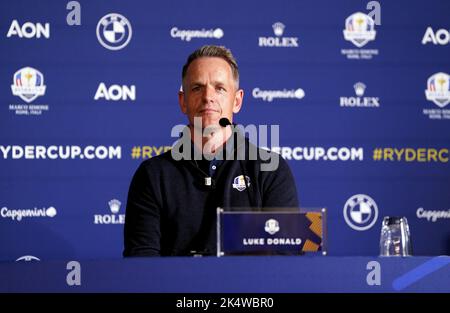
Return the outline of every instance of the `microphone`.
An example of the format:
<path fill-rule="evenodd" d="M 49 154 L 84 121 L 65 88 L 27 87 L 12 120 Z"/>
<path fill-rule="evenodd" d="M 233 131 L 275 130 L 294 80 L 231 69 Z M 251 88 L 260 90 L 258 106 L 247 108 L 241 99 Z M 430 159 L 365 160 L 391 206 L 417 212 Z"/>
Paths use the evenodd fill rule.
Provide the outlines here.
<path fill-rule="evenodd" d="M 225 117 L 224 117 L 219 120 L 219 124 L 221 127 L 225 127 L 233 124 L 229 121 L 229 119 Z"/>

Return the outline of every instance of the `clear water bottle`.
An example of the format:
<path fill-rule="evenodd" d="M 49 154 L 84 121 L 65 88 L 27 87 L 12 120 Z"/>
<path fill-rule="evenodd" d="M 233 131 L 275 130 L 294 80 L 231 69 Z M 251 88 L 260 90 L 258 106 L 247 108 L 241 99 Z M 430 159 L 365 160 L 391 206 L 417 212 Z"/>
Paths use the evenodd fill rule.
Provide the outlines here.
<path fill-rule="evenodd" d="M 380 256 L 412 256 L 412 248 L 409 228 L 408 223 L 406 217 L 384 217 L 382 224 L 380 240 Z"/>

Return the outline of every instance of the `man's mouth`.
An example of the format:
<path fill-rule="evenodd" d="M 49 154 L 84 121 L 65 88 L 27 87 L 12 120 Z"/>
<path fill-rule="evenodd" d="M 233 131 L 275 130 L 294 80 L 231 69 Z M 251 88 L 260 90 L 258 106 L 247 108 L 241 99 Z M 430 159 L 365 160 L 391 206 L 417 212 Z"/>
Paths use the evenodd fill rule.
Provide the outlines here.
<path fill-rule="evenodd" d="M 218 110 L 211 108 L 203 108 L 205 109 L 201 109 L 200 112 L 202 114 L 209 114 L 220 113 L 219 110 Z"/>

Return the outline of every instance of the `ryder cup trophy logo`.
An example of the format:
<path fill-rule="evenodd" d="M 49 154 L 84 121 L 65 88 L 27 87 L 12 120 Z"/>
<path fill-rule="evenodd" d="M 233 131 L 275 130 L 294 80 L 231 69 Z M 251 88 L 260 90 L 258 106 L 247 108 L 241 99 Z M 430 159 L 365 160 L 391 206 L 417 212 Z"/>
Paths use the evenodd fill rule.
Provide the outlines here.
<path fill-rule="evenodd" d="M 365 13 L 358 12 L 351 15 L 346 19 L 345 24 L 345 29 L 343 32 L 345 40 L 350 41 L 359 48 L 363 47 L 365 45 L 370 41 L 375 40 L 376 33 L 375 28 L 375 23 L 373 19 Z"/>
<path fill-rule="evenodd" d="M 279 223 L 277 220 L 273 219 L 270 219 L 266 221 L 264 230 L 271 235 L 273 235 L 279 231 L 280 230 Z"/>
<path fill-rule="evenodd" d="M 433 102 L 441 108 L 445 107 L 450 101 L 450 85 L 449 83 L 450 77 L 448 74 L 440 72 L 433 75 L 428 79 L 427 84 L 427 88 L 425 91 L 426 99 Z"/>
<path fill-rule="evenodd" d="M 97 37 L 101 45 L 106 48 L 110 50 L 119 50 L 125 47 L 130 42 L 132 35 L 132 28 L 130 23 L 127 18 L 119 14 L 114 13 L 110 13 L 101 18 L 97 25 L 96 31 Z"/>
<path fill-rule="evenodd" d="M 11 86 L 13 95 L 18 96 L 23 100 L 28 103 L 32 102 L 34 100 L 39 96 L 45 95 L 46 87 L 44 84 L 44 77 L 42 73 L 35 69 L 30 67 L 25 67 L 15 72 L 13 80 L 13 85 Z"/>
<path fill-rule="evenodd" d="M 247 182 L 247 185 L 246 182 L 244 180 L 244 176 L 242 175 L 241 175 L 234 178 L 232 186 L 233 188 L 239 190 L 237 191 L 242 191 L 246 189 L 246 185 L 249 186 L 250 186 L 250 178 L 247 176 L 245 176 Z"/>

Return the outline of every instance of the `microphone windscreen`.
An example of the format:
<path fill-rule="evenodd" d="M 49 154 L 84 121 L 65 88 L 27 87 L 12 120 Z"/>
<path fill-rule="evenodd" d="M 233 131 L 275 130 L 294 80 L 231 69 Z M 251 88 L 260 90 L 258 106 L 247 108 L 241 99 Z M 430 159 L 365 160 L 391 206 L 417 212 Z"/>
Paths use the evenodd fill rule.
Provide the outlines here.
<path fill-rule="evenodd" d="M 231 123 L 228 118 L 224 118 L 226 117 L 222 118 L 219 121 L 220 126 L 225 127 L 229 125 L 231 125 Z"/>

